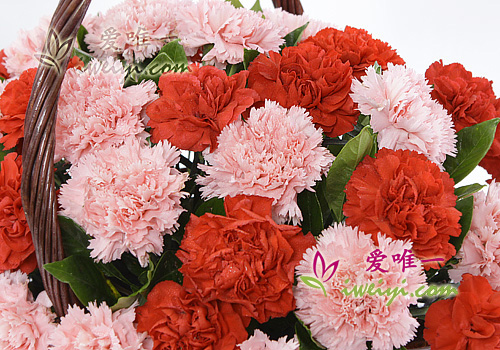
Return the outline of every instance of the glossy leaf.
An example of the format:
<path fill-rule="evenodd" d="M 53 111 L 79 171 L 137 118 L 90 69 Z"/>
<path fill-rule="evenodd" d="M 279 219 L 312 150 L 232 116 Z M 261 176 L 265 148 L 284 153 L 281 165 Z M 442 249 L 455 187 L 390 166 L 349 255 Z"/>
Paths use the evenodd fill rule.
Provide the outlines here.
<path fill-rule="evenodd" d="M 82 25 L 81 25 L 78 31 L 77 35 L 77 39 L 78 45 L 81 50 L 85 52 L 90 52 L 88 48 L 88 46 L 84 39 L 85 37 L 88 33 L 87 29 Z"/>
<path fill-rule="evenodd" d="M 206 213 L 212 213 L 212 214 L 225 216 L 224 200 L 220 198 L 212 198 L 208 200 L 207 200 L 200 205 L 197 209 L 195 213 L 196 216 L 201 216 Z"/>
<path fill-rule="evenodd" d="M 451 237 L 449 242 L 455 247 L 457 254 L 460 249 L 467 234 L 470 228 L 472 220 L 474 201 L 472 196 L 463 199 L 459 201 L 457 201 L 456 208 L 458 210 L 463 214 L 460 219 L 461 231 L 460 236 L 456 237 Z"/>
<path fill-rule="evenodd" d="M 281 46 L 282 50 L 284 47 L 297 46 L 301 39 L 302 35 L 304 31 L 307 27 L 309 23 L 309 22 L 304 25 L 296 29 L 289 33 L 283 38 L 285 41 L 283 45 Z"/>
<path fill-rule="evenodd" d="M 252 10 L 256 12 L 261 12 L 263 11 L 260 3 L 260 0 L 256 0 L 254 4 L 251 9 Z"/>
<path fill-rule="evenodd" d="M 244 52 L 244 59 L 243 63 L 245 71 L 247 68 L 248 70 L 248 68 L 250 64 L 260 53 L 256 50 L 251 50 L 245 49 Z"/>
<path fill-rule="evenodd" d="M 309 329 L 298 317 L 298 321 L 295 327 L 296 335 L 300 344 L 299 349 L 302 350 L 324 350 L 325 348 L 323 347 L 313 338 Z"/>
<path fill-rule="evenodd" d="M 443 165 L 445 169 L 455 181 L 455 183 L 458 183 L 466 177 L 479 163 L 486 154 L 491 146 L 495 136 L 496 128 L 500 120 L 498 117 L 463 129 L 457 132 L 457 153 L 456 157 L 447 157 Z"/>
<path fill-rule="evenodd" d="M 60 224 L 61 233 L 63 244 L 64 251 L 66 256 L 76 255 L 80 255 L 90 257 L 90 250 L 86 247 L 88 247 L 90 237 L 86 233 L 83 228 L 76 223 L 71 219 L 67 217 L 63 216 L 58 216 L 59 226 Z"/>
<path fill-rule="evenodd" d="M 318 199 L 316 193 L 305 190 L 298 194 L 297 201 L 298 205 L 302 212 L 303 220 L 301 226 L 304 233 L 310 232 L 316 236 L 320 234 L 323 229 L 323 219 L 322 210 Z"/>
<path fill-rule="evenodd" d="M 458 200 L 469 197 L 470 196 L 477 192 L 481 191 L 485 186 L 486 185 L 481 185 L 477 183 L 473 183 L 475 184 L 472 184 L 456 188 L 454 192 L 457 197 L 457 201 Z"/>
<path fill-rule="evenodd" d="M 361 162 L 363 158 L 376 150 L 376 137 L 373 133 L 370 127 L 365 127 L 357 136 L 349 141 L 342 149 L 333 163 L 328 173 L 326 180 L 325 197 L 338 222 L 343 221 L 343 206 L 345 198 L 345 188 L 353 173 L 357 165 Z"/>
<path fill-rule="evenodd" d="M 61 261 L 45 264 L 44 267 L 47 271 L 60 281 L 69 284 L 71 288 L 80 301 L 85 305 L 92 301 L 99 303 L 104 301 L 109 305 L 113 305 L 117 299 L 115 293 L 101 272 L 91 258 L 81 255 L 72 255 Z"/>

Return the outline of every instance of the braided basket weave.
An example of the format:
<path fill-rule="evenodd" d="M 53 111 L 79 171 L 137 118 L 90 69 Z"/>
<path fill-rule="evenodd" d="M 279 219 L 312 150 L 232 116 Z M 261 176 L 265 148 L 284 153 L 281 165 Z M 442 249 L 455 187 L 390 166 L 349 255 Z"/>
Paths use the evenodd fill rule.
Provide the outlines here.
<path fill-rule="evenodd" d="M 78 303 L 77 299 L 67 284 L 60 282 L 43 269 L 44 264 L 64 259 L 64 254 L 57 214 L 58 207 L 54 182 L 54 160 L 56 115 L 60 89 L 65 73 L 65 69 L 58 70 L 53 67 L 42 63 L 39 67 L 35 79 L 25 119 L 23 154 L 23 169 L 21 189 L 23 206 L 32 235 L 38 263 L 45 288 L 54 306 L 57 315 L 61 316 L 65 315 L 68 305 Z M 54 14 L 49 27 L 49 32 L 57 33 L 61 43 L 68 40 L 73 44 L 79 28 L 90 4 L 91 0 L 61 0 Z M 274 6 L 295 14 L 302 14 L 303 10 L 300 0 L 273 0 Z M 70 58 L 71 49 L 64 57 L 58 57 L 57 67 L 66 67 Z M 50 52 L 50 42 L 46 42 L 42 56 Z"/>

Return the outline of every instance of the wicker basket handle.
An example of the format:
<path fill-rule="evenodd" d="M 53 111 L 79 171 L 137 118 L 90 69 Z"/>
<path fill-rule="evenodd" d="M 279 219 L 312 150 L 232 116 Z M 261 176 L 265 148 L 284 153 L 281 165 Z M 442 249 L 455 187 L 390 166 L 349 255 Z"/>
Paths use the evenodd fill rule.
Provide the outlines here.
<path fill-rule="evenodd" d="M 60 282 L 43 269 L 44 264 L 64 259 L 64 255 L 61 235 L 57 217 L 57 201 L 54 182 L 54 161 L 56 115 L 60 89 L 71 53 L 71 49 L 59 55 L 64 43 L 68 44 L 72 47 L 79 28 L 90 4 L 91 0 L 61 0 L 55 12 L 49 27 L 48 36 L 41 58 L 41 62 L 36 75 L 25 119 L 25 125 L 23 149 L 23 169 L 21 189 L 23 206 L 32 235 L 38 264 L 44 285 L 58 315 L 63 316 L 66 312 L 67 306 L 78 302 L 68 285 Z M 302 14 L 303 10 L 299 0 L 273 0 L 275 7 L 280 7 L 291 13 Z"/>

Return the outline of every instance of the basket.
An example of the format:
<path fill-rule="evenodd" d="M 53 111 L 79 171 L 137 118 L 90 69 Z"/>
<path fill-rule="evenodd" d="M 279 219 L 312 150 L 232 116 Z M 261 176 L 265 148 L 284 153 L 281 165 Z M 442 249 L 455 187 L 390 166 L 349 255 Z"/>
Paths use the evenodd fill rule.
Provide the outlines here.
<path fill-rule="evenodd" d="M 23 206 L 32 235 L 38 264 L 44 286 L 58 316 L 65 316 L 68 305 L 79 303 L 68 284 L 60 282 L 43 269 L 43 265 L 64 259 L 64 254 L 60 229 L 57 217 L 58 208 L 56 191 L 54 183 L 54 167 L 55 131 L 57 107 L 61 85 L 65 74 L 65 69 L 59 71 L 52 66 L 41 64 L 38 69 L 35 79 L 25 119 L 22 165 L 23 169 L 21 189 Z M 58 42 L 74 42 L 76 35 L 90 4 L 91 0 L 61 0 L 54 14 L 49 27 L 49 33 L 57 33 Z M 302 14 L 303 10 L 300 0 L 273 0 L 274 6 L 295 14 Z M 58 57 L 57 67 L 66 67 L 70 58 L 71 50 L 67 50 L 63 57 Z M 50 51 L 51 42 L 47 41 L 43 51 L 42 56 Z"/>

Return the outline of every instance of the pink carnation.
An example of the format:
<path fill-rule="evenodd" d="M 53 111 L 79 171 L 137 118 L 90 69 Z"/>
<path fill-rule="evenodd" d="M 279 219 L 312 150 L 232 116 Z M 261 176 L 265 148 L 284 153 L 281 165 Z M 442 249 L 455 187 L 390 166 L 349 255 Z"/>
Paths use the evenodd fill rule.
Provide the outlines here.
<path fill-rule="evenodd" d="M 449 270 L 449 275 L 455 282 L 461 282 L 463 274 L 468 273 L 477 276 L 483 276 L 488 280 L 493 289 L 500 290 L 500 184 L 493 181 L 490 185 L 487 194 L 481 192 L 474 194 L 474 203 L 472 223 L 470 230 L 465 238 L 462 246 L 456 257 L 460 260 L 454 269 Z"/>
<path fill-rule="evenodd" d="M 122 56 L 130 63 L 134 61 L 141 62 L 152 57 L 168 42 L 175 38 L 176 21 L 175 16 L 176 12 L 184 11 L 181 7 L 183 2 L 168 0 L 127 0 L 109 9 L 104 15 L 99 16 L 99 20 L 89 20 L 89 34 L 85 36 L 85 41 L 98 58 L 103 59 L 110 56 L 115 57 Z"/>
<path fill-rule="evenodd" d="M 53 350 L 71 350 L 75 349 L 84 350 L 141 350 L 152 349 L 152 342 L 146 333 L 138 333 L 134 325 L 135 317 L 135 311 L 134 306 L 114 312 L 104 303 L 97 307 L 96 303 L 90 303 L 87 309 L 90 313 L 85 313 L 85 311 L 77 306 L 69 307 L 67 315 L 62 318 L 60 324 L 57 328 L 51 335 L 50 340 Z"/>
<path fill-rule="evenodd" d="M 366 349 L 366 341 L 373 341 L 373 350 L 384 350 L 402 346 L 412 339 L 419 324 L 410 314 L 408 306 L 417 302 L 417 297 L 398 295 L 388 307 L 387 304 L 392 296 L 375 294 L 357 297 L 352 294 L 348 296 L 340 292 L 345 288 L 352 290 L 353 286 L 364 286 L 373 283 L 384 292 L 388 288 L 402 288 L 409 293 L 413 292 L 426 281 L 420 261 L 414 259 L 415 267 L 408 267 L 403 272 L 402 265 L 393 259 L 393 255 L 404 254 L 405 249 L 411 250 L 411 243 L 391 239 L 379 234 L 378 236 L 379 246 L 375 245 L 370 235 L 365 234 L 356 228 L 347 227 L 342 224 L 337 224 L 323 231 L 316 246 L 307 250 L 301 263 L 297 266 L 296 271 L 299 276 L 306 276 L 321 279 L 325 289 L 326 297 L 321 289 L 316 289 L 308 286 L 300 279 L 294 290 L 294 295 L 297 301 L 297 316 L 309 327 L 314 338 L 329 349 L 342 349 L 359 350 Z M 387 257 L 381 261 L 380 268 L 387 271 L 374 270 L 367 259 L 378 248 Z M 338 260 L 337 269 L 328 266 Z M 315 257 L 319 251 L 325 261 Z"/>
<path fill-rule="evenodd" d="M 456 137 L 451 116 L 435 101 L 430 96 L 431 88 L 426 82 L 424 77 L 401 65 L 394 65 L 389 63 L 386 71 L 378 75 L 373 67 L 367 68 L 367 75 L 361 78 L 362 82 L 354 80 L 351 88 L 353 92 L 351 96 L 358 105 L 358 109 L 364 114 L 371 116 L 371 122 L 374 132 L 379 133 L 377 138 L 380 148 L 399 149 L 416 151 L 424 155 L 433 162 L 439 165 L 443 163 L 447 155 L 454 155 L 456 151 Z"/>
<path fill-rule="evenodd" d="M 280 36 L 283 37 L 298 28 L 309 22 L 301 37 L 302 40 L 315 35 L 321 30 L 328 27 L 335 27 L 327 23 L 320 21 L 311 19 L 305 14 L 301 15 L 297 15 L 284 11 L 280 8 L 270 8 L 262 10 L 264 17 L 274 23 L 279 30 Z"/>
<path fill-rule="evenodd" d="M 268 336 L 264 333 L 258 329 L 256 329 L 253 336 L 252 336 L 241 344 L 239 344 L 239 349 L 242 350 L 299 350 L 299 344 L 296 339 L 292 339 L 287 342 L 286 337 L 279 338 L 277 341 L 270 340 Z"/>
<path fill-rule="evenodd" d="M 173 148 L 168 142 L 160 143 L 153 147 L 148 147 L 133 139 L 129 139 L 120 147 L 110 147 L 83 157 L 79 163 L 71 167 L 70 172 L 72 178 L 61 188 L 60 203 L 63 209 L 62 213 L 79 223 L 93 239 L 90 242 L 91 256 L 106 263 L 120 258 L 124 252 L 129 252 L 137 258 L 142 266 L 148 265 L 148 253 L 160 254 L 163 249 L 163 235 L 172 233 L 178 225 L 177 220 L 184 210 L 180 204 L 180 199 L 187 194 L 181 191 L 188 176 L 173 168 L 179 161 L 180 152 Z"/>
<path fill-rule="evenodd" d="M 39 60 L 35 57 L 42 52 L 45 42 L 47 31 L 50 23 L 49 18 L 45 17 L 40 20 L 40 21 L 37 27 L 28 31 L 21 30 L 18 35 L 12 46 L 6 49 L 5 50 L 5 58 L 4 65 L 11 77 L 19 77 L 26 69 L 39 67 Z"/>
<path fill-rule="evenodd" d="M 189 55 L 194 55 L 199 48 L 207 44 L 214 44 L 213 48 L 204 56 L 203 60 L 208 61 L 215 59 L 219 63 L 226 63 L 235 64 L 243 61 L 244 49 L 257 50 L 262 53 L 266 53 L 270 51 L 279 51 L 279 47 L 283 42 L 280 35 L 280 29 L 272 23 L 254 11 L 243 8 L 236 9 L 231 3 L 221 0 L 199 0 L 198 2 L 187 7 L 177 14 L 179 38 Z"/>
<path fill-rule="evenodd" d="M 56 127 L 56 145 L 55 156 L 56 160 L 64 158 L 72 163 L 78 163 L 79 159 L 88 153 L 115 145 L 121 145 L 127 138 L 136 137 L 143 139 L 150 135 L 144 131 L 144 123 L 140 116 L 144 106 L 156 98 L 156 85 L 152 80 L 126 88 L 122 88 L 125 73 L 120 62 L 110 58 L 102 63 L 94 59 L 83 72 L 77 69 L 70 69 L 66 74 L 61 90 L 61 94 L 58 106 L 58 115 Z"/>
<path fill-rule="evenodd" d="M 201 190 L 204 197 L 233 197 L 240 194 L 261 196 L 273 199 L 273 219 L 280 224 L 291 220 L 295 225 L 302 220 L 302 215 L 297 203 L 297 194 L 305 190 L 313 191 L 313 187 L 329 169 L 334 158 L 326 148 L 322 147 L 322 131 L 314 127 L 312 119 L 304 109 L 296 106 L 286 109 L 271 101 L 265 101 L 265 107 L 251 110 L 249 119 L 244 122 L 239 120 L 224 128 L 218 138 L 219 147 L 212 153 L 205 152 L 204 156 L 210 165 L 198 165 L 208 175 L 197 179 L 197 183 L 203 186 Z"/>
<path fill-rule="evenodd" d="M 12 272 L 8 271 L 0 274 L 0 348 L 3 350 L 46 350 L 48 347 L 48 338 L 55 328 L 54 320 L 56 316 L 50 311 L 51 303 L 45 291 L 39 294 L 35 302 L 31 293 L 28 288 L 28 276 L 20 271 Z"/>

